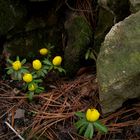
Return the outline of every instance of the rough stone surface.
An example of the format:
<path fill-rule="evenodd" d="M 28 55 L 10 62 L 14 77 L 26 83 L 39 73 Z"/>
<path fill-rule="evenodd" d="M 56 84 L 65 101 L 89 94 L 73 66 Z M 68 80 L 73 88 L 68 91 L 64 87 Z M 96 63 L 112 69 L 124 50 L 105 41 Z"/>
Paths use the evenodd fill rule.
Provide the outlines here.
<path fill-rule="evenodd" d="M 123 102 L 129 99 L 134 98 L 140 98 L 140 11 L 130 16 L 123 21 L 115 25 L 110 31 L 105 38 L 105 40 L 102 45 L 101 48 L 97 61 L 97 76 L 99 84 L 100 90 L 100 98 L 102 106 L 103 112 L 106 113 L 115 111 L 117 109 L 122 106 Z"/>
<path fill-rule="evenodd" d="M 130 8 L 132 13 L 134 13 L 140 10 L 140 0 L 129 0 L 130 2 Z"/>
<path fill-rule="evenodd" d="M 21 3 L 20 0 L 17 0 L 13 2 L 14 1 L 8 0 L 0 0 L 0 36 L 3 35 L 7 34 L 10 31 L 16 27 L 17 29 L 20 25 L 22 28 L 22 25 L 24 22 L 26 14 L 27 10 L 26 12 L 26 6 L 25 8 L 24 4 Z"/>
<path fill-rule="evenodd" d="M 67 45 L 64 52 L 64 66 L 67 72 L 67 75 L 71 77 L 75 75 L 77 71 L 78 70 L 79 70 L 82 60 L 85 60 L 85 54 L 89 45 L 91 42 L 92 35 L 92 31 L 89 25 L 85 19 L 83 17 L 75 15 L 72 15 L 69 20 L 66 21 L 65 26 L 68 35 L 67 44 Z"/>

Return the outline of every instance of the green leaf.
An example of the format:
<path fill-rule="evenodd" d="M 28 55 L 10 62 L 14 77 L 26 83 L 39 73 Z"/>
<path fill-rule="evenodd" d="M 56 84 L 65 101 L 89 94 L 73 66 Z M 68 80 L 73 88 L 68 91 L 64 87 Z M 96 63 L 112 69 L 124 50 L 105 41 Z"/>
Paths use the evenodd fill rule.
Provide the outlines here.
<path fill-rule="evenodd" d="M 41 76 L 44 77 L 45 77 L 45 75 L 42 71 L 41 73 Z"/>
<path fill-rule="evenodd" d="M 46 66 L 48 65 L 44 66 L 45 71 L 46 70 L 49 70 L 50 66 Z"/>
<path fill-rule="evenodd" d="M 46 48 L 47 48 L 51 49 L 55 47 L 49 43 L 47 45 L 45 42 L 44 46 L 45 44 Z"/>
<path fill-rule="evenodd" d="M 78 129 L 82 126 L 88 123 L 85 119 L 81 119 L 75 123 L 76 128 Z"/>
<path fill-rule="evenodd" d="M 88 123 L 87 123 L 82 126 L 80 127 L 82 128 L 80 128 L 78 133 L 81 135 L 86 129 L 88 125 Z"/>
<path fill-rule="evenodd" d="M 13 69 L 9 69 L 7 72 L 8 75 L 12 74 L 14 72 Z"/>
<path fill-rule="evenodd" d="M 60 67 L 54 67 L 56 70 L 57 68 L 60 73 L 62 72 L 66 73 L 64 69 Z"/>
<path fill-rule="evenodd" d="M 35 91 L 36 93 L 40 93 L 44 91 L 44 88 L 42 87 L 38 87 Z"/>
<path fill-rule="evenodd" d="M 97 60 L 95 56 L 96 55 L 92 53 L 94 52 L 91 52 L 89 57 L 95 61 Z"/>
<path fill-rule="evenodd" d="M 26 59 L 23 59 L 21 62 L 22 65 L 26 63 Z"/>
<path fill-rule="evenodd" d="M 27 84 L 28 89 L 32 87 L 32 85 L 36 85 L 32 83 L 32 82 Z"/>
<path fill-rule="evenodd" d="M 22 69 L 28 69 L 28 67 L 26 66 L 22 66 Z"/>
<path fill-rule="evenodd" d="M 49 69 L 50 72 L 53 68 L 52 64 Z"/>
<path fill-rule="evenodd" d="M 89 123 L 87 128 L 84 134 L 84 137 L 91 139 L 93 137 L 94 127 L 93 129 L 93 124 L 91 123 Z"/>
<path fill-rule="evenodd" d="M 84 118 L 85 117 L 85 113 L 81 112 L 75 112 L 75 115 L 79 117 Z"/>
<path fill-rule="evenodd" d="M 13 76 L 14 80 L 18 80 L 18 73 L 15 71 L 14 70 Z"/>
<path fill-rule="evenodd" d="M 43 73 L 46 74 L 49 72 L 45 69 L 43 69 Z"/>
<path fill-rule="evenodd" d="M 93 124 L 98 131 L 102 132 L 107 133 L 108 131 L 107 127 L 104 125 L 98 120 L 93 123 Z"/>
<path fill-rule="evenodd" d="M 86 60 L 89 59 L 90 51 L 90 49 L 88 49 L 85 55 L 85 58 Z"/>
<path fill-rule="evenodd" d="M 32 73 L 31 73 L 34 79 L 38 77 L 36 73 L 34 72 Z"/>
<path fill-rule="evenodd" d="M 22 73 L 27 73 L 30 72 L 26 69 L 23 69 L 23 68 L 19 71 Z"/>
<path fill-rule="evenodd" d="M 17 76 L 18 80 L 22 80 L 22 76 L 20 72 L 17 72 Z"/>
<path fill-rule="evenodd" d="M 62 72 L 62 69 L 58 67 L 55 68 L 58 69 L 59 72 Z"/>
<path fill-rule="evenodd" d="M 9 59 L 7 59 L 7 62 L 11 64 L 13 63 L 13 61 Z"/>
<path fill-rule="evenodd" d="M 12 67 L 8 67 L 4 69 L 7 69 L 5 70 L 14 69 Z"/>
<path fill-rule="evenodd" d="M 44 90 L 44 87 L 40 87 L 42 86 L 38 87 L 40 90 Z"/>
<path fill-rule="evenodd" d="M 48 65 L 52 65 L 52 63 L 47 59 L 46 58 L 43 62 L 43 63 Z"/>
<path fill-rule="evenodd" d="M 36 89 L 35 92 L 36 93 L 38 94 L 42 92 L 42 90 L 38 89 Z"/>
<path fill-rule="evenodd" d="M 28 97 L 29 101 L 32 101 L 33 99 L 34 92 L 29 92 Z"/>
<path fill-rule="evenodd" d="M 36 83 L 41 83 L 43 81 L 41 79 L 37 79 L 33 81 Z"/>
<path fill-rule="evenodd" d="M 19 56 L 17 56 L 16 59 L 18 61 L 20 61 Z"/>
<path fill-rule="evenodd" d="M 91 49 L 88 49 L 85 55 L 85 57 L 86 61 L 88 59 L 93 59 L 95 62 L 97 60 L 96 56 L 97 56 L 96 52 Z"/>

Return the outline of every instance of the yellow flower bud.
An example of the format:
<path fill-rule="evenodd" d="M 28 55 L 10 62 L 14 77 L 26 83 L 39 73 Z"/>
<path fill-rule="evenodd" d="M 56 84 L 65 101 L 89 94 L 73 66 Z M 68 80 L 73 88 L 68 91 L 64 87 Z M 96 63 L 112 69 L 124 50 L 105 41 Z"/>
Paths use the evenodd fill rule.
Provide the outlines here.
<path fill-rule="evenodd" d="M 88 109 L 86 113 L 86 119 L 91 122 L 93 122 L 99 119 L 100 115 L 101 114 L 97 111 L 99 110 L 93 109 Z"/>
<path fill-rule="evenodd" d="M 58 56 L 54 57 L 54 58 L 52 62 L 54 66 L 58 66 L 61 65 L 62 59 L 62 57 L 61 56 Z"/>
<path fill-rule="evenodd" d="M 36 88 L 34 84 L 33 84 L 29 86 L 28 89 L 30 91 L 34 91 Z"/>
<path fill-rule="evenodd" d="M 31 82 L 33 79 L 32 74 L 26 73 L 25 75 L 24 73 L 23 80 L 24 81 L 27 83 Z"/>
<path fill-rule="evenodd" d="M 48 49 L 44 48 L 43 48 L 39 50 L 40 54 L 42 55 L 46 55 L 48 53 Z"/>
<path fill-rule="evenodd" d="M 43 64 L 39 61 L 41 60 L 37 60 L 37 59 L 33 61 L 32 64 L 34 69 L 37 70 L 41 69 L 42 65 Z"/>
<path fill-rule="evenodd" d="M 21 62 L 17 60 L 18 61 L 13 62 L 12 66 L 15 71 L 16 69 L 16 71 L 20 69 L 21 67 Z"/>

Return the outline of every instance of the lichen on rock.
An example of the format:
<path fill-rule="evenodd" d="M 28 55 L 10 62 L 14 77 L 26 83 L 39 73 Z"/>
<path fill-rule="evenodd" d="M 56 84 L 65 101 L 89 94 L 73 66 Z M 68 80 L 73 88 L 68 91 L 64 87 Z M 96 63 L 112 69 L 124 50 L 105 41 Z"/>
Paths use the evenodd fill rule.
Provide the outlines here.
<path fill-rule="evenodd" d="M 112 28 L 105 38 L 105 40 L 102 45 L 101 48 L 97 61 L 97 76 L 99 84 L 100 90 L 100 96 L 102 107 L 104 113 L 115 111 L 118 108 L 122 106 L 123 102 L 124 102 L 128 99 L 135 98 L 140 98 L 140 44 L 140 38 L 139 40 L 140 34 L 140 12 L 137 12 L 137 13 L 130 16 L 123 21 L 120 22 L 114 26 Z"/>

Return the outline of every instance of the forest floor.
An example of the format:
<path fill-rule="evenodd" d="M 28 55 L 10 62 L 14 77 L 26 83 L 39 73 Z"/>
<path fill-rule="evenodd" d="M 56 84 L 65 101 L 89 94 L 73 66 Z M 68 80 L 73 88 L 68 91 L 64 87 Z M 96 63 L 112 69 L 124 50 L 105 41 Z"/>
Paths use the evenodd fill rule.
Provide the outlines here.
<path fill-rule="evenodd" d="M 97 82 L 96 75 L 91 73 L 84 73 L 79 76 L 75 77 L 72 81 L 64 78 L 60 78 L 50 81 L 45 85 L 48 89 L 43 94 L 35 95 L 33 101 L 29 102 L 26 94 L 17 88 L 17 82 L 16 84 L 11 80 L 0 80 L 0 140 L 22 140 L 23 137 L 26 140 L 85 140 L 83 136 L 78 135 L 74 124 L 78 119 L 75 115 L 75 111 L 81 111 L 85 112 L 87 108 L 94 107 L 98 109 L 101 113 L 101 109 L 99 98 L 98 86 Z M 140 101 L 132 100 L 125 103 L 122 108 L 118 109 L 117 111 L 107 115 L 101 114 L 100 121 L 107 126 L 109 130 L 107 134 L 100 134 L 99 132 L 95 132 L 93 140 L 140 140 Z"/>

